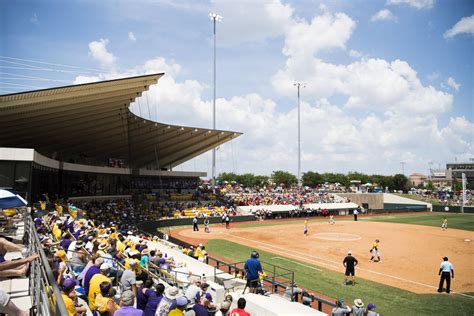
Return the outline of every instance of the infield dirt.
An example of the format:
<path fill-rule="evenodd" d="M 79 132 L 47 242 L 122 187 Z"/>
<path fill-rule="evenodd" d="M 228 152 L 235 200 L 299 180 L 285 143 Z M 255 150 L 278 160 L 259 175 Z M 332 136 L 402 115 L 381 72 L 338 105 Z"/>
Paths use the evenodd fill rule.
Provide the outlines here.
<path fill-rule="evenodd" d="M 340 221 L 331 226 L 326 222 L 309 222 L 309 236 L 303 236 L 303 219 L 299 221 L 289 221 L 287 225 L 281 225 L 244 228 L 239 228 L 237 224 L 228 229 L 220 225 L 212 225 L 210 233 L 205 233 L 202 228 L 199 232 L 193 232 L 192 227 L 180 228 L 172 231 L 172 235 L 194 244 L 211 239 L 224 239 L 271 252 L 277 255 L 337 271 L 344 272 L 342 262 L 349 249 L 359 262 L 356 270 L 356 278 L 363 278 L 418 293 L 435 293 L 439 280 L 438 273 L 442 257 L 447 256 L 454 267 L 455 277 L 452 281 L 451 287 L 454 292 L 463 293 L 474 292 L 474 232 L 452 229 L 443 232 L 440 228 L 427 226 L 361 221 Z M 380 239 L 379 248 L 382 258 L 382 263 L 371 263 L 369 251 L 375 239 Z M 289 267 L 294 263 L 289 262 Z"/>

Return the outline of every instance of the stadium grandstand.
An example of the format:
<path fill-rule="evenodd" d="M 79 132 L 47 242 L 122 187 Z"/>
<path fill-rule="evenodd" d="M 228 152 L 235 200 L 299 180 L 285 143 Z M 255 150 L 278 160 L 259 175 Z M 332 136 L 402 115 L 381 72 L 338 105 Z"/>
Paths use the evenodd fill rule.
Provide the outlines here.
<path fill-rule="evenodd" d="M 5 277 L 0 286 L 1 306 L 3 312 L 14 315 L 113 315 L 115 310 L 134 304 L 148 315 L 155 315 L 156 310 L 180 307 L 184 299 L 190 308 L 211 315 L 238 307 L 238 299 L 245 298 L 247 311 L 254 315 L 325 315 L 294 301 L 294 296 L 286 300 L 281 294 L 294 288 L 294 273 L 288 270 L 284 276 L 276 273 L 278 266 L 262 281 L 270 285 L 264 295 L 250 294 L 243 279 L 243 263 L 226 263 L 207 256 L 203 246 L 171 243 L 165 233 L 150 234 L 140 230 L 136 224 L 169 217 L 199 217 L 236 215 L 236 209 L 217 200 L 213 191 L 206 187 L 198 187 L 199 179 L 207 173 L 173 171 L 174 167 L 240 135 L 236 132 L 171 125 L 147 120 L 129 111 L 130 105 L 163 76 L 162 73 L 12 94 L 0 95 L 0 120 L 3 130 L 0 136 L 0 204 L 2 225 L 0 274 Z M 144 298 L 155 298 L 149 307 Z"/>

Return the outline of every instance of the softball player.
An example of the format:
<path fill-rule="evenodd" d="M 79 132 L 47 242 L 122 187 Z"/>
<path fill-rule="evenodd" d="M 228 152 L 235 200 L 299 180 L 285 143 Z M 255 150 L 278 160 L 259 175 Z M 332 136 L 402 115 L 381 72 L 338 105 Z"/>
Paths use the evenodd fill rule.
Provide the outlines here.
<path fill-rule="evenodd" d="M 335 216 L 331 215 L 329 217 L 329 223 L 330 225 L 334 225 L 335 223 L 334 217 Z"/>
<path fill-rule="evenodd" d="M 444 217 L 442 222 L 441 229 L 444 230 L 442 231 L 447 230 L 448 226 L 448 221 L 446 217 Z"/>
<path fill-rule="evenodd" d="M 377 239 L 376 239 L 371 250 L 370 251 L 372 255 L 370 259 L 370 262 L 374 262 L 374 258 L 377 257 L 377 262 L 381 262 L 381 258 L 380 253 L 378 249 L 379 243 L 380 241 Z"/>
<path fill-rule="evenodd" d="M 304 223 L 304 235 L 307 236 L 308 236 L 308 219 L 306 219 Z"/>

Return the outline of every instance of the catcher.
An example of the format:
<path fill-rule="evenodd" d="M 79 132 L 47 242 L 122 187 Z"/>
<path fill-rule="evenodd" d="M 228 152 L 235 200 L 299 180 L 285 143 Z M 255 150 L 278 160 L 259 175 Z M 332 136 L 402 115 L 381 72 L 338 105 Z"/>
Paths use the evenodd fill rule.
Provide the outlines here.
<path fill-rule="evenodd" d="M 370 262 L 380 262 L 381 264 L 381 258 L 380 253 L 378 248 L 379 246 L 379 242 L 380 242 L 377 238 L 374 243 L 372 248 L 371 248 L 369 252 L 372 254 L 371 259 L 370 257 Z M 374 258 L 377 257 L 377 261 L 374 261 Z"/>

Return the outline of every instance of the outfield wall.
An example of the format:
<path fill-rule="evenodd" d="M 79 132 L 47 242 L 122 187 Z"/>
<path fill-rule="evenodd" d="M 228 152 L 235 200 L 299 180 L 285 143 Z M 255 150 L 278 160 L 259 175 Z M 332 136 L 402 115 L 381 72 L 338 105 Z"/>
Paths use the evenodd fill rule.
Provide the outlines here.
<path fill-rule="evenodd" d="M 460 206 L 442 205 L 433 205 L 433 211 L 438 212 L 460 213 L 461 213 L 461 208 Z M 464 213 L 474 213 L 474 206 L 465 206 L 464 209 Z M 449 209 L 447 212 L 445 209 L 447 206 Z"/>
<path fill-rule="evenodd" d="M 157 228 L 169 227 L 178 226 L 183 226 L 187 225 L 192 226 L 193 224 L 193 218 L 175 218 L 171 219 L 167 219 L 143 222 L 136 225 L 139 229 L 144 231 L 153 235 L 157 235 Z M 231 223 L 234 222 L 255 221 L 255 215 L 250 215 L 248 216 L 234 216 L 230 217 Z M 217 223 L 221 223 L 222 220 L 221 217 L 209 217 L 210 224 Z M 203 225 L 204 218 L 198 218 L 198 224 Z"/>

